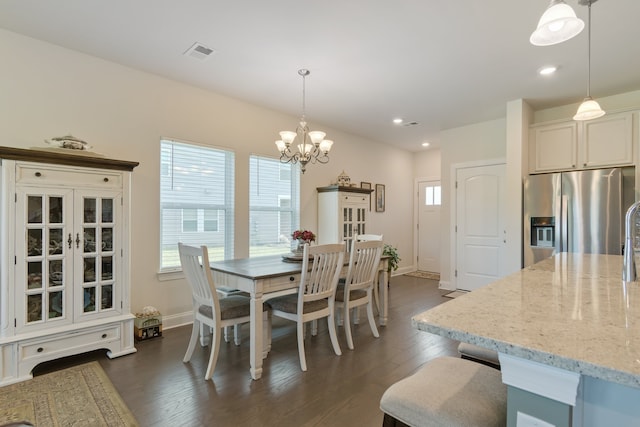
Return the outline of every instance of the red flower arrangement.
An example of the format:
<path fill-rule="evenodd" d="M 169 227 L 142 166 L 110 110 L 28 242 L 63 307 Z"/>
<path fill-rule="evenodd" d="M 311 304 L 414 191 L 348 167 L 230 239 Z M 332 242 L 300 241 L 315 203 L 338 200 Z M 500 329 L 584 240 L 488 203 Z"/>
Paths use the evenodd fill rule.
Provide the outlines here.
<path fill-rule="evenodd" d="M 308 230 L 295 230 L 292 234 L 293 239 L 306 242 L 309 243 L 313 241 L 315 241 L 316 237 L 314 233 Z"/>

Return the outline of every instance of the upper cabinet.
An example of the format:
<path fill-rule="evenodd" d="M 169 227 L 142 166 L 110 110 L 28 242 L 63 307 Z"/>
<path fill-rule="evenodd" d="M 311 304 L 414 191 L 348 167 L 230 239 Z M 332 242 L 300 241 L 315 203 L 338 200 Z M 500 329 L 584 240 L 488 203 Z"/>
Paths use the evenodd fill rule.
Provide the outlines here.
<path fill-rule="evenodd" d="M 633 112 L 607 115 L 599 119 L 583 122 L 573 121 L 546 125 L 534 126 L 530 130 L 529 153 L 529 165 L 530 173 L 538 173 L 617 166 L 626 166 L 634 164 L 633 146 Z"/>

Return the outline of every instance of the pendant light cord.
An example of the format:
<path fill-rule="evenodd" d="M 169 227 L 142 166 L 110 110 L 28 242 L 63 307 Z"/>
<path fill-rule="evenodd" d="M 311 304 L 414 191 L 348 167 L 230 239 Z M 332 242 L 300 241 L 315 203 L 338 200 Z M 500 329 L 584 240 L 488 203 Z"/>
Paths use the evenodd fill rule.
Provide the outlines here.
<path fill-rule="evenodd" d="M 588 68 L 587 91 L 587 98 L 590 98 L 590 90 L 591 68 L 591 7 L 592 1 L 589 1 L 588 6 Z"/>

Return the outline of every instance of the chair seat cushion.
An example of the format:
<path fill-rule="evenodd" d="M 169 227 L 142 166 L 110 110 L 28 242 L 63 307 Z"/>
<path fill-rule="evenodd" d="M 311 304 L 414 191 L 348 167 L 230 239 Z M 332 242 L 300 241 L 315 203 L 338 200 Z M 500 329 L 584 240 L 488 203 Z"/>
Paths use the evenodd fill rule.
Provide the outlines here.
<path fill-rule="evenodd" d="M 221 318 L 223 320 L 241 317 L 245 317 L 250 315 L 250 298 L 245 296 L 237 295 L 231 295 L 231 296 L 219 299 Z M 200 314 L 209 318 L 213 317 L 213 311 L 211 306 L 200 306 L 198 310 Z M 263 311 L 269 309 L 265 306 L 263 306 Z"/>
<path fill-rule="evenodd" d="M 350 291 L 349 298 L 352 301 L 356 300 L 367 297 L 367 291 L 360 289 Z M 344 302 L 344 284 L 339 284 L 337 288 L 336 293 L 335 300 L 337 301 Z"/>
<path fill-rule="evenodd" d="M 288 313 L 297 313 L 298 294 L 292 294 L 270 299 L 265 303 L 270 306 L 271 309 Z M 328 300 L 326 299 L 314 300 L 316 301 L 305 302 L 303 309 L 304 313 L 309 313 L 322 310 L 328 307 Z"/>
<path fill-rule="evenodd" d="M 506 426 L 507 408 L 507 386 L 501 382 L 501 372 L 486 366 L 475 362 L 454 357 L 439 357 L 427 363 L 414 374 L 390 386 L 382 396 L 380 404 L 382 411 L 411 426 L 431 425 L 456 426 Z"/>

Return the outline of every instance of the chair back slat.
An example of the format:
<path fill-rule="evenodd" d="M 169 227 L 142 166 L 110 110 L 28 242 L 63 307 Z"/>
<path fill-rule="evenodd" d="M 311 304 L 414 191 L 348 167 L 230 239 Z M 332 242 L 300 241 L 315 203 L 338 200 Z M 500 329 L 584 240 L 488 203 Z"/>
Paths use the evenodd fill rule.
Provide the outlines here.
<path fill-rule="evenodd" d="M 194 306 L 194 311 L 197 312 L 200 306 L 208 306 L 212 307 L 214 316 L 219 321 L 220 314 L 219 301 L 209 263 L 208 252 L 206 246 L 196 247 L 189 246 L 179 243 L 178 245 L 181 264 L 184 275 L 191 288 Z"/>
<path fill-rule="evenodd" d="M 312 247 L 308 245 L 304 246 L 302 269 L 300 289 L 305 302 L 326 298 L 334 294 L 344 262 L 345 244 L 337 244 L 317 245 Z M 312 261 L 311 266 L 308 265 L 312 256 Z"/>
<path fill-rule="evenodd" d="M 372 285 L 375 279 L 383 249 L 383 242 L 380 240 L 360 241 L 353 239 L 350 253 L 349 268 L 345 282 L 348 286 L 350 290 L 363 289 Z"/>

